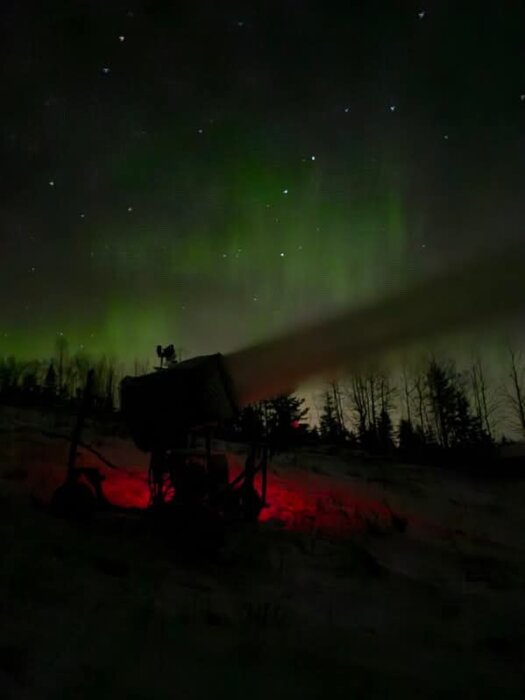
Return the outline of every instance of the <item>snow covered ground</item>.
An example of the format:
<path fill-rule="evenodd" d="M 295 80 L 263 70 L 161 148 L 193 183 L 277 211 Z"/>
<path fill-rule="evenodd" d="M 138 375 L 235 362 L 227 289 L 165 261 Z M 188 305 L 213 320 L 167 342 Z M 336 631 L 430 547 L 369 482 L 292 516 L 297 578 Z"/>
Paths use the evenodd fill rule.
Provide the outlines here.
<path fill-rule="evenodd" d="M 223 551 L 211 558 L 191 557 L 155 540 L 126 521 L 100 516 L 91 527 L 80 529 L 51 517 L 45 509 L 34 508 L 31 493 L 45 500 L 62 477 L 69 443 L 41 432 L 69 433 L 69 419 L 4 408 L 0 413 L 0 533 L 1 541 L 0 685 L 7 698 L 171 698 L 238 697 L 347 698 L 351 693 L 362 698 L 517 698 L 525 697 L 525 481 L 473 481 L 444 470 L 373 462 L 355 457 L 303 452 L 281 456 L 271 465 L 269 503 L 258 526 L 231 534 Z M 123 470 L 103 469 L 107 497 L 124 505 L 146 505 L 145 457 L 126 441 L 89 431 L 85 439 Z M 243 460 L 229 445 L 229 461 L 233 472 Z M 81 463 L 95 467 L 97 458 L 82 450 Z"/>

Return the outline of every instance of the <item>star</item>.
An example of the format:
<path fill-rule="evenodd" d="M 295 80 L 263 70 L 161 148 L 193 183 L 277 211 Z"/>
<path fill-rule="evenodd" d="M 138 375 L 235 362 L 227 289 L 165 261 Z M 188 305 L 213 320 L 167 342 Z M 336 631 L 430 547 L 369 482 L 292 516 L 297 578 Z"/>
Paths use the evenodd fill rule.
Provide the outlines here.
<path fill-rule="evenodd" d="M 284 257 L 285 255 L 285 253 L 284 252 L 280 252 L 280 257 Z"/>
<path fill-rule="evenodd" d="M 312 161 L 315 161 L 316 160 L 316 156 L 314 155 L 312 155 L 311 158 Z"/>
<path fill-rule="evenodd" d="M 54 187 L 55 185 L 55 184 L 54 180 L 50 180 L 48 184 L 50 185 L 48 186 Z"/>
<path fill-rule="evenodd" d="M 521 94 L 520 96 L 520 100 L 523 102 L 525 102 L 525 94 Z"/>
<path fill-rule="evenodd" d="M 85 218 L 86 214 L 85 216 L 85 213 L 81 213 L 80 216 L 80 218 L 83 218 L 81 219 Z"/>
<path fill-rule="evenodd" d="M 121 43 L 125 41 L 125 37 L 124 35 L 120 35 L 118 38 Z"/>
<path fill-rule="evenodd" d="M 448 134 L 445 134 L 443 138 L 446 140 L 450 139 L 449 138 Z"/>
<path fill-rule="evenodd" d="M 425 16 L 426 12 L 423 10 L 418 13 L 418 15 L 419 19 L 423 19 Z"/>
<path fill-rule="evenodd" d="M 344 110 L 345 113 L 349 113 L 350 111 L 350 107 L 345 107 Z"/>
<path fill-rule="evenodd" d="M 133 211 L 133 207 L 129 206 L 127 209 L 128 212 L 132 212 Z"/>
<path fill-rule="evenodd" d="M 397 111 L 395 110 L 397 109 L 396 105 L 390 105 L 390 107 L 389 108 L 391 112 Z"/>
<path fill-rule="evenodd" d="M 103 67 L 102 70 L 103 73 L 107 75 L 108 73 L 109 75 L 110 69 L 109 67 L 108 67 Z"/>
<path fill-rule="evenodd" d="M 244 25 L 245 24 L 244 21 L 238 21 L 237 24 L 238 27 L 242 28 Z"/>
<path fill-rule="evenodd" d="M 199 134 L 203 134 L 203 129 L 201 128 L 199 128 L 198 131 Z"/>
<path fill-rule="evenodd" d="M 34 272 L 36 271 L 36 267 L 32 266 L 34 267 L 31 267 L 31 272 L 35 273 Z"/>
<path fill-rule="evenodd" d="M 290 192 L 289 191 L 288 189 L 284 189 L 283 192 L 284 195 L 286 195 Z"/>

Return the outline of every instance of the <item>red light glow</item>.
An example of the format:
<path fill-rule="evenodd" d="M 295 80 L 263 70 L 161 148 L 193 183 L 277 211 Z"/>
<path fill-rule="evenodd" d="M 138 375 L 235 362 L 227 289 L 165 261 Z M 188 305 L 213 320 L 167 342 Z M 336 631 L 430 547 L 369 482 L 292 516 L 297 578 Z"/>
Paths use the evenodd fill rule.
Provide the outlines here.
<path fill-rule="evenodd" d="M 278 524 L 286 529 L 305 532 L 319 531 L 337 535 L 363 530 L 371 520 L 379 524 L 389 522 L 391 513 L 386 506 L 362 495 L 357 495 L 350 485 L 337 481 L 331 477 L 323 477 L 296 469 L 287 469 L 285 474 L 281 475 L 270 469 L 268 474 L 267 497 L 268 506 L 263 509 L 259 521 Z M 149 501 L 149 494 L 146 474 L 140 470 L 129 469 L 117 471 L 107 471 L 103 487 L 105 495 L 111 503 L 123 507 L 145 508 Z M 232 478 L 237 474 L 236 465 L 232 463 Z"/>

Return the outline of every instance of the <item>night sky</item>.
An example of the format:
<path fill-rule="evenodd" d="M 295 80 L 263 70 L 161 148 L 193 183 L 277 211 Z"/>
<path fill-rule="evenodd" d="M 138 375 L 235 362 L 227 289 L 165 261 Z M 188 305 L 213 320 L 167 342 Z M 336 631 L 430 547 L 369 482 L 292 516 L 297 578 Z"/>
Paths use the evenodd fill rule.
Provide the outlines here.
<path fill-rule="evenodd" d="M 484 247 L 523 236 L 525 169 L 525 3 L 513 1 L 483 2 L 328 2 L 301 0 L 270 2 L 148 2 L 1 0 L 2 101 L 1 154 L 0 352 L 32 357 L 51 353 L 59 333 L 68 338 L 72 350 L 116 353 L 120 358 L 149 357 L 157 343 L 173 343 L 187 354 L 227 351 L 348 304 L 358 305 L 394 285 Z"/>

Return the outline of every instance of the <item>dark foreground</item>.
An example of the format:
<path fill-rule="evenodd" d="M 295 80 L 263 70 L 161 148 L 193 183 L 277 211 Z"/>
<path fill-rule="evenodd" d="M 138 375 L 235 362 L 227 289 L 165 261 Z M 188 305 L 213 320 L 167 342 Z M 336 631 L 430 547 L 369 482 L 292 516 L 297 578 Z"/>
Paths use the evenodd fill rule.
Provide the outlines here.
<path fill-rule="evenodd" d="M 283 463 L 274 467 L 274 489 L 288 490 L 282 501 L 297 507 L 306 499 L 294 496 L 294 483 L 303 463 L 335 487 L 330 499 L 318 497 L 310 503 L 308 517 L 270 518 L 253 529 L 232 532 L 220 553 L 192 556 L 146 535 L 134 519 L 103 516 L 87 529 L 56 520 L 31 502 L 32 472 L 52 463 L 64 464 L 67 446 L 54 443 L 10 419 L 0 436 L 0 686 L 6 698 L 262 698 L 396 698 L 525 698 L 524 482 L 472 484 L 442 473 L 415 468 L 375 467 L 322 456 L 301 456 L 295 469 Z M 342 512 L 349 504 L 334 496 L 342 487 L 360 494 L 351 513 L 356 527 L 336 531 L 320 525 L 330 522 L 328 508 Z M 113 455 L 125 449 L 106 440 Z M 400 517 L 378 518 L 393 509 Z M 293 522 L 312 525 L 293 528 Z M 375 515 L 368 506 L 378 503 Z"/>

